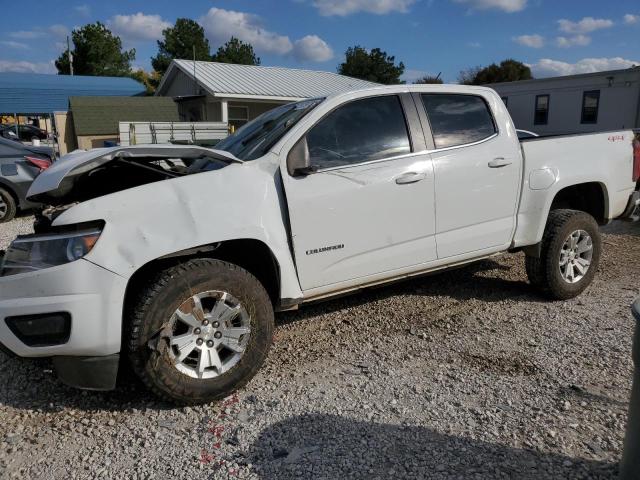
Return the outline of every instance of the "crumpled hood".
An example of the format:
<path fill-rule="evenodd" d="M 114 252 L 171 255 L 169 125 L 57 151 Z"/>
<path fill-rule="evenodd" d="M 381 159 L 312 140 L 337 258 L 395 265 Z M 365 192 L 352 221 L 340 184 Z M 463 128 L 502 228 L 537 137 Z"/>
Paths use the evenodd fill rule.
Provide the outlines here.
<path fill-rule="evenodd" d="M 37 201 L 45 201 L 49 198 L 63 197 L 72 187 L 75 179 L 80 176 L 117 159 L 129 158 L 180 159 L 194 159 L 206 156 L 229 162 L 244 163 L 233 155 L 225 151 L 196 146 L 162 145 L 141 145 L 124 147 L 99 148 L 86 151 L 76 151 L 62 157 L 50 167 L 39 175 L 32 184 L 27 194 L 28 198 Z"/>

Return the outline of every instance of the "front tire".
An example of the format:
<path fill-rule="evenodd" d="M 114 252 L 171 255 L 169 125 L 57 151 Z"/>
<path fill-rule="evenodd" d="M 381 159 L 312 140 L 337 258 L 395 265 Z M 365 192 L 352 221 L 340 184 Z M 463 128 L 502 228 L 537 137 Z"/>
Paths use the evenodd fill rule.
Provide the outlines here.
<path fill-rule="evenodd" d="M 563 300 L 576 297 L 588 287 L 594 278 L 600 258 L 602 241 L 597 223 L 592 216 L 584 212 L 566 209 L 552 210 L 549 215 L 542 240 L 540 257 L 527 256 L 525 262 L 527 274 L 531 284 L 538 288 L 547 296 L 553 299 Z"/>
<path fill-rule="evenodd" d="M 129 351 L 133 370 L 152 391 L 162 398 L 181 404 L 201 404 L 223 398 L 244 385 L 255 375 L 263 363 L 271 345 L 274 326 L 274 312 L 269 296 L 260 282 L 247 271 L 233 264 L 213 259 L 195 259 L 160 272 L 140 294 L 133 309 L 129 337 Z"/>
<path fill-rule="evenodd" d="M 17 212 L 17 205 L 15 200 L 11 193 L 4 189 L 0 188 L 0 223 L 4 223 L 14 219 Z"/>

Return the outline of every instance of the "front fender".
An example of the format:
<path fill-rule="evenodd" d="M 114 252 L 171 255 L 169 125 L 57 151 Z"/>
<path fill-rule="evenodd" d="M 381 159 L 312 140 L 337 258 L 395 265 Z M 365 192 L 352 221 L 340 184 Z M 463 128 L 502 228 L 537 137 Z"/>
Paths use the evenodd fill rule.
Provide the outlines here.
<path fill-rule="evenodd" d="M 281 297 L 286 298 L 298 298 L 302 295 L 288 244 L 287 229 L 282 215 L 280 195 L 281 190 L 279 172 L 262 168 L 255 164 L 234 164 L 222 169 L 149 184 L 90 200 L 73 207 L 56 219 L 54 225 L 74 224 L 92 220 L 105 220 L 105 226 L 99 241 L 85 259 L 129 279 L 138 269 L 155 259 L 200 246 L 236 239 L 254 239 L 262 242 L 270 248 L 280 266 L 281 274 Z"/>

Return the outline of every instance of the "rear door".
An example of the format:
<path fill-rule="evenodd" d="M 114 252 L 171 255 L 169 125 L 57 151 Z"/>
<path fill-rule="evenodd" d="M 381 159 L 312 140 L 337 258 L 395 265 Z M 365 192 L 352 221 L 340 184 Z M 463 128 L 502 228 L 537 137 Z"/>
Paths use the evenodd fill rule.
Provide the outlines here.
<path fill-rule="evenodd" d="M 509 128 L 506 122 L 499 126 L 489 104 L 497 109 L 497 102 L 489 95 L 474 95 L 446 93 L 424 93 L 415 95 L 418 104 L 423 105 L 433 137 L 435 148 L 432 152 L 435 175 L 436 237 L 439 259 L 477 252 L 496 251 L 506 248 L 510 244 L 514 230 L 517 202 L 521 179 L 521 157 L 515 134 L 508 134 Z"/>
<path fill-rule="evenodd" d="M 323 288 L 328 291 L 340 288 L 344 283 L 374 275 L 392 276 L 395 270 L 436 260 L 433 169 L 430 156 L 427 152 L 415 105 L 409 94 L 359 98 L 340 105 L 325 115 L 305 133 L 312 165 L 319 171 L 307 176 L 292 177 L 283 168 L 283 177 L 289 210 L 295 257 L 302 289 L 306 291 Z"/>

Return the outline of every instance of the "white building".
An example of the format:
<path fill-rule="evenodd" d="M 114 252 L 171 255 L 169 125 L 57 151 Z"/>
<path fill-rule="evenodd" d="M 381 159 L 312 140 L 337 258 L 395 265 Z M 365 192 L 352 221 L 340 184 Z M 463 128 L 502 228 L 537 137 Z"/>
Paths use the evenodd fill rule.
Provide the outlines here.
<path fill-rule="evenodd" d="M 528 80 L 486 85 L 497 91 L 503 99 L 518 129 L 528 130 L 543 135 L 583 133 L 633 128 L 640 128 L 640 66 L 628 69 L 550 78 Z"/>
<path fill-rule="evenodd" d="M 228 122 L 232 126 L 236 128 L 278 105 L 308 98 L 321 97 L 329 94 L 377 86 L 377 84 L 329 72 L 273 67 L 253 66 L 185 60 L 174 60 L 163 77 L 155 95 L 173 97 L 178 103 L 181 120 L 188 121 Z"/>

